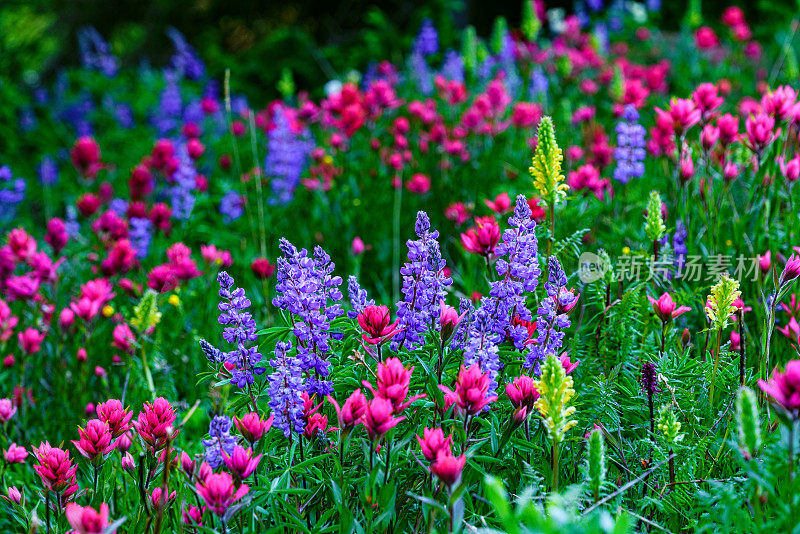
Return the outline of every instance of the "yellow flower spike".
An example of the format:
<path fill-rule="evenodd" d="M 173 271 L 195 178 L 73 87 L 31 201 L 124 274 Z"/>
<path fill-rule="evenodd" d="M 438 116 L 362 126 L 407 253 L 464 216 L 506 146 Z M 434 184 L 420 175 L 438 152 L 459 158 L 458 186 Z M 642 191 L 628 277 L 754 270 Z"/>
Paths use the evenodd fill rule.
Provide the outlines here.
<path fill-rule="evenodd" d="M 534 180 L 534 184 L 542 199 L 552 208 L 566 197 L 566 192 L 569 188 L 566 184 L 562 183 L 565 179 L 561 168 L 563 160 L 562 150 L 558 147 L 555 136 L 553 123 L 551 117 L 546 116 L 541 119 L 539 126 L 537 146 L 532 159 L 532 166 L 528 169 Z"/>
<path fill-rule="evenodd" d="M 566 432 L 577 424 L 577 421 L 570 419 L 576 411 L 575 407 L 567 405 L 575 395 L 573 378 L 567 375 L 559 359 L 553 354 L 549 354 L 542 367 L 541 379 L 534 384 L 541 395 L 534 405 L 542 417 L 548 430 L 548 435 L 555 445 L 561 442 Z"/>
<path fill-rule="evenodd" d="M 711 294 L 708 296 L 709 304 L 705 309 L 708 317 L 716 329 L 721 329 L 726 326 L 730 318 L 735 312 L 734 302 L 740 297 L 739 283 L 727 274 L 723 274 L 717 283 L 711 288 Z"/>
<path fill-rule="evenodd" d="M 102 308 L 102 315 L 106 318 L 107 318 L 111 317 L 114 313 L 114 309 L 111 305 L 107 305 Z"/>

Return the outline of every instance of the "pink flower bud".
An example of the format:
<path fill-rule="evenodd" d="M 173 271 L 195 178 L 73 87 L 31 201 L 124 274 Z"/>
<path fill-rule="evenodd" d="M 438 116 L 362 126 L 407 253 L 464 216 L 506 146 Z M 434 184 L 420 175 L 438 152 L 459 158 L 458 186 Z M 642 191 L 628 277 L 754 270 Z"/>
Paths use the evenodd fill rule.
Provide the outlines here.
<path fill-rule="evenodd" d="M 648 299 L 650 302 L 656 315 L 662 322 L 666 323 L 686 312 L 691 310 L 691 308 L 687 306 L 683 306 L 677 307 L 669 294 L 665 292 L 657 300 L 648 295 Z"/>
<path fill-rule="evenodd" d="M 211 474 L 196 484 L 196 488 L 199 494 L 203 499 L 208 509 L 217 516 L 222 516 L 229 507 L 244 496 L 249 492 L 249 488 L 246 484 L 242 484 L 237 488 L 234 484 L 233 478 L 226 472 Z"/>
<path fill-rule="evenodd" d="M 254 456 L 251 448 L 244 448 L 239 445 L 236 445 L 230 456 L 223 450 L 223 460 L 231 473 L 240 480 L 244 479 L 254 472 L 258 465 L 262 456 L 261 454 Z"/>
<path fill-rule="evenodd" d="M 132 474 L 136 467 L 135 462 L 133 456 L 129 452 L 125 452 L 121 460 L 121 467 Z"/>
<path fill-rule="evenodd" d="M 2 496 L 8 501 L 18 505 L 21 503 L 22 496 L 20 491 L 14 486 L 10 486 L 7 491 L 7 496 Z"/>
<path fill-rule="evenodd" d="M 17 411 L 17 409 L 9 398 L 5 398 L 0 400 L 0 423 L 6 423 L 14 416 Z"/>
<path fill-rule="evenodd" d="M 239 431 L 246 440 L 252 445 L 259 441 L 264 434 L 271 428 L 274 416 L 270 416 L 267 420 L 262 420 L 260 415 L 254 412 L 250 412 L 241 418 L 234 417 L 234 423 Z"/>

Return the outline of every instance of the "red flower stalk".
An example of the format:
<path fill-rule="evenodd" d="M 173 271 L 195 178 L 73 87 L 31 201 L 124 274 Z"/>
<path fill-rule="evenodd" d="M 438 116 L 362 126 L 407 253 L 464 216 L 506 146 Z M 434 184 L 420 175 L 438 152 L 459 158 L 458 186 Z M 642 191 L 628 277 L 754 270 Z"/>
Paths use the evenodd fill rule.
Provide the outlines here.
<path fill-rule="evenodd" d="M 399 321 L 391 322 L 391 318 L 388 306 L 380 306 L 370 305 L 365 307 L 362 313 L 357 316 L 358 325 L 366 332 L 362 336 L 363 341 L 369 344 L 376 344 L 380 345 L 399 332 L 397 325 Z"/>
<path fill-rule="evenodd" d="M 328 396 L 327 399 L 333 405 L 336 412 L 339 425 L 344 432 L 352 429 L 358 424 L 365 413 L 367 408 L 367 400 L 360 389 L 356 389 L 348 398 L 341 407 L 332 396 Z"/>
<path fill-rule="evenodd" d="M 199 494 L 203 499 L 208 509 L 213 513 L 218 516 L 224 515 L 228 508 L 243 497 L 249 492 L 249 487 L 245 484 L 241 484 L 237 489 L 234 483 L 232 476 L 226 472 L 208 474 L 206 478 L 196 484 L 196 488 Z"/>
<path fill-rule="evenodd" d="M 780 372 L 777 368 L 773 370 L 772 375 L 768 382 L 758 379 L 758 386 L 794 419 L 800 419 L 800 360 L 793 360 L 787 363 L 784 372 Z"/>
<path fill-rule="evenodd" d="M 476 225 L 467 230 L 467 232 L 461 234 L 461 240 L 465 249 L 469 252 L 483 256 L 488 257 L 493 253 L 500 237 L 500 228 L 494 217 L 490 216 L 478 217 L 475 220 Z"/>
<path fill-rule="evenodd" d="M 663 323 L 667 323 L 686 312 L 691 310 L 691 308 L 687 306 L 683 306 L 677 307 L 671 296 L 665 292 L 657 300 L 648 295 L 648 299 L 652 305 L 655 313 Z"/>
<path fill-rule="evenodd" d="M 173 427 L 175 420 L 175 416 L 172 405 L 164 398 L 158 396 L 152 404 L 148 403 L 143 403 L 143 410 L 139 413 L 138 418 L 133 424 L 139 434 L 148 446 L 155 452 L 159 451 L 165 447 L 170 439 L 176 434 Z"/>
<path fill-rule="evenodd" d="M 253 456 L 252 448 L 244 448 L 237 444 L 230 456 L 224 450 L 222 455 L 225 463 L 231 473 L 240 481 L 246 478 L 255 471 L 260 461 L 262 455 Z"/>
<path fill-rule="evenodd" d="M 363 423 L 371 440 L 374 442 L 381 438 L 387 432 L 401 422 L 405 417 L 394 417 L 392 402 L 385 398 L 377 397 L 368 402 L 363 418 Z"/>
<path fill-rule="evenodd" d="M 497 400 L 497 395 L 488 397 L 487 393 L 490 385 L 490 381 L 488 373 L 483 373 L 480 368 L 479 364 L 475 363 L 468 368 L 462 365 L 457 378 L 454 392 L 445 386 L 439 384 L 439 388 L 447 395 L 454 395 L 456 404 L 461 412 L 471 415 L 475 415 L 481 411 L 486 405 Z"/>
<path fill-rule="evenodd" d="M 42 442 L 38 448 L 34 447 L 34 453 L 39 463 L 33 467 L 35 472 L 39 475 L 45 488 L 59 494 L 61 499 L 67 498 L 77 492 L 78 488 L 75 476 L 77 466 L 72 465 L 68 452 L 58 448 L 52 448 L 48 442 Z"/>
<path fill-rule="evenodd" d="M 97 415 L 100 420 L 107 423 L 113 438 L 116 439 L 129 430 L 132 426 L 130 422 L 133 414 L 129 411 L 125 409 L 120 401 L 116 399 L 110 399 L 105 402 L 98 404 L 96 408 Z"/>
<path fill-rule="evenodd" d="M 514 415 L 514 419 L 518 424 L 525 420 L 533 411 L 534 404 L 540 395 L 535 385 L 535 379 L 527 375 L 522 375 L 512 380 L 514 381 L 506 385 L 505 391 L 515 409 Z"/>
<path fill-rule="evenodd" d="M 250 412 L 241 418 L 234 417 L 234 423 L 241 434 L 251 445 L 259 441 L 264 434 L 271 428 L 274 416 L 271 416 L 266 420 L 261 419 L 260 415 L 254 412 Z"/>
<path fill-rule="evenodd" d="M 420 446 L 423 456 L 430 462 L 434 461 L 440 451 L 444 451 L 449 452 L 452 445 L 452 435 L 445 438 L 444 434 L 441 428 L 431 429 L 427 427 L 423 429 L 423 437 L 415 436 Z"/>
<path fill-rule="evenodd" d="M 68 522 L 73 529 L 75 534 L 114 534 L 117 530 L 108 531 L 109 521 L 109 506 L 105 503 L 101 503 L 99 511 L 89 506 L 83 507 L 75 503 L 67 503 L 65 514 Z"/>
<path fill-rule="evenodd" d="M 460 481 L 462 472 L 466 462 L 466 455 L 462 455 L 457 457 L 453 456 L 451 452 L 447 450 L 440 450 L 437 455 L 436 461 L 430 465 L 430 471 L 446 485 L 451 492 L 453 488 Z"/>
<path fill-rule="evenodd" d="M 389 400 L 392 405 L 394 413 L 398 414 L 418 399 L 425 398 L 425 394 L 416 395 L 406 400 L 409 392 L 410 380 L 414 367 L 405 368 L 398 358 L 389 358 L 377 365 L 377 390 L 373 388 L 369 382 L 363 380 L 362 384 L 371 391 L 376 398 L 381 398 Z"/>
<path fill-rule="evenodd" d="M 75 446 L 79 453 L 91 461 L 93 465 L 98 466 L 102 461 L 104 456 L 113 450 L 115 446 L 111 443 L 112 436 L 107 423 L 99 419 L 92 419 L 87 422 L 85 429 L 78 427 L 79 437 L 78 441 L 72 440 L 73 445 Z"/>

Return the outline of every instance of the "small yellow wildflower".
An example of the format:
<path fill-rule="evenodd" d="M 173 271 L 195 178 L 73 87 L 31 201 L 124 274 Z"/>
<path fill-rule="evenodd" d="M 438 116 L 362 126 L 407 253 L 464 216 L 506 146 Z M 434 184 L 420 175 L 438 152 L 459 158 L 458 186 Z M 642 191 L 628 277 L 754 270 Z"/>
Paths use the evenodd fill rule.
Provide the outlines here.
<path fill-rule="evenodd" d="M 102 308 L 102 312 L 103 316 L 107 318 L 111 317 L 114 313 L 114 309 L 111 305 L 107 305 Z"/>
<path fill-rule="evenodd" d="M 180 298 L 175 294 L 173 294 L 169 296 L 168 301 L 169 304 L 178 308 L 181 304 Z"/>

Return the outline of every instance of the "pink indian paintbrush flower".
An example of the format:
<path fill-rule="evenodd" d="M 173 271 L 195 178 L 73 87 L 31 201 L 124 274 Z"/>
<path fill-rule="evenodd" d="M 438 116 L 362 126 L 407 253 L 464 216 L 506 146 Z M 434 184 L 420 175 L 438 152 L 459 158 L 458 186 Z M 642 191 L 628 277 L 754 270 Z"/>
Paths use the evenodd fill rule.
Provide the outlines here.
<path fill-rule="evenodd" d="M 691 310 L 691 308 L 687 306 L 682 306 L 678 307 L 669 294 L 664 292 L 657 300 L 650 296 L 647 297 L 651 304 L 656 315 L 663 323 L 667 323 L 686 312 Z"/>
<path fill-rule="evenodd" d="M 488 257 L 493 253 L 500 237 L 500 228 L 494 217 L 490 216 L 475 218 L 475 225 L 467 230 L 467 232 L 461 234 L 461 240 L 463 247 L 469 252 L 483 256 Z"/>
<path fill-rule="evenodd" d="M 98 466 L 103 460 L 104 456 L 113 450 L 112 436 L 107 423 L 99 419 L 92 419 L 87 422 L 85 429 L 78 427 L 79 437 L 79 441 L 72 440 L 73 445 L 75 446 L 79 453 L 91 461 L 93 465 Z"/>
<path fill-rule="evenodd" d="M 101 155 L 100 148 L 94 138 L 88 136 L 84 136 L 76 140 L 70 151 L 70 156 L 73 164 L 80 174 L 85 178 L 90 179 L 94 179 L 101 167 L 100 161 Z"/>
<path fill-rule="evenodd" d="M 252 271 L 257 278 L 263 280 L 270 278 L 275 271 L 276 265 L 270 263 L 268 259 L 263 257 L 261 258 L 257 258 L 252 261 L 250 266 Z"/>
<path fill-rule="evenodd" d="M 259 441 L 264 434 L 271 428 L 274 416 L 270 416 L 267 420 L 263 420 L 259 414 L 255 412 L 251 412 L 240 418 L 234 416 L 234 423 L 236 427 L 245 439 L 252 445 Z"/>
<path fill-rule="evenodd" d="M 0 342 L 7 341 L 13 334 L 14 329 L 18 323 L 18 319 L 16 316 L 12 315 L 10 307 L 0 298 Z"/>
<path fill-rule="evenodd" d="M 0 400 L 0 423 L 5 423 L 9 421 L 16 413 L 17 409 L 11 399 L 5 398 Z"/>
<path fill-rule="evenodd" d="M 534 404 L 540 395 L 535 385 L 535 379 L 527 375 L 521 375 L 506 385 L 505 390 L 511 402 L 515 409 L 513 417 L 517 423 L 522 423 L 533 411 Z"/>
<path fill-rule="evenodd" d="M 773 370 L 771 378 L 766 382 L 760 379 L 758 381 L 759 387 L 768 395 L 794 419 L 800 418 L 800 360 L 792 360 L 787 363 L 784 372 L 780 372 L 777 368 Z"/>
<path fill-rule="evenodd" d="M 388 307 L 384 305 L 381 306 L 369 305 L 357 316 L 357 322 L 364 332 L 362 336 L 363 341 L 369 344 L 382 344 L 399 332 L 397 328 L 398 320 L 391 322 L 391 316 Z"/>
<path fill-rule="evenodd" d="M 787 260 L 779 280 L 779 286 L 797 279 L 800 275 L 800 255 L 794 254 Z"/>
<path fill-rule="evenodd" d="M 451 391 L 447 386 L 439 385 L 440 390 L 447 395 L 453 395 L 459 411 L 468 415 L 475 415 L 481 411 L 486 405 L 497 400 L 497 396 L 487 396 L 490 383 L 489 374 L 482 372 L 479 364 L 476 363 L 467 368 L 462 364 L 456 382 L 455 391 Z"/>
<path fill-rule="evenodd" d="M 135 462 L 133 456 L 128 452 L 124 452 L 121 461 L 121 467 L 132 474 L 136 467 Z"/>
<path fill-rule="evenodd" d="M 37 241 L 22 228 L 17 228 L 10 231 L 8 235 L 8 246 L 14 255 L 16 260 L 24 262 L 37 251 Z"/>
<path fill-rule="evenodd" d="M 96 408 L 96 412 L 99 419 L 107 423 L 111 432 L 113 438 L 116 439 L 129 430 L 133 426 L 130 422 L 133 415 L 131 411 L 126 410 L 120 401 L 116 399 L 110 399 L 106 401 L 98 404 Z"/>
<path fill-rule="evenodd" d="M 176 496 L 176 491 L 173 491 L 166 496 L 166 499 L 164 499 L 165 493 L 163 488 L 159 486 L 153 489 L 150 495 L 150 501 L 153 508 L 164 508 L 170 504 L 175 500 Z"/>
<path fill-rule="evenodd" d="M 215 245 L 211 244 L 209 245 L 201 245 L 201 255 L 204 261 L 207 266 L 214 266 L 222 268 L 226 268 L 232 266 L 233 260 L 230 251 L 218 249 Z"/>
<path fill-rule="evenodd" d="M 441 341 L 443 345 L 450 339 L 457 326 L 466 314 L 466 311 L 459 315 L 455 308 L 446 305 L 443 299 L 440 302 L 440 313 L 439 320 L 441 337 Z"/>
<path fill-rule="evenodd" d="M 7 496 L 3 495 L 2 497 L 9 502 L 19 505 L 22 500 L 22 495 L 18 488 L 14 486 L 9 486 L 7 492 Z"/>
<path fill-rule="evenodd" d="M 494 200 L 485 199 L 484 202 L 489 209 L 496 213 L 501 215 L 510 211 L 511 205 L 511 201 L 509 196 L 507 192 L 503 192 L 496 196 Z"/>
<path fill-rule="evenodd" d="M 770 271 L 771 265 L 771 253 L 768 249 L 763 255 L 759 255 L 758 258 L 759 267 L 762 273 L 765 274 Z"/>
<path fill-rule="evenodd" d="M 373 388 L 369 382 L 365 381 L 361 382 L 365 387 L 370 390 L 375 397 L 390 400 L 395 414 L 399 414 L 415 401 L 427 396 L 424 394 L 419 394 L 407 399 L 409 393 L 410 381 L 414 366 L 406 369 L 398 358 L 388 358 L 383 362 L 379 363 L 377 367 L 376 380 L 377 388 Z"/>
<path fill-rule="evenodd" d="M 112 334 L 112 347 L 113 347 L 131 354 L 133 353 L 135 349 L 134 344 L 136 339 L 134 334 L 130 327 L 125 323 L 116 324 Z"/>
<path fill-rule="evenodd" d="M 114 534 L 116 530 L 108 531 L 109 523 L 109 508 L 106 503 L 102 503 L 98 511 L 89 506 L 84 507 L 74 503 L 67 503 L 65 515 L 70 526 L 74 529 L 74 533 L 81 534 Z"/>
<path fill-rule="evenodd" d="M 791 317 L 789 321 L 785 326 L 781 327 L 777 327 L 777 330 L 792 341 L 794 343 L 800 343 L 800 325 L 795 317 Z"/>
<path fill-rule="evenodd" d="M 568 354 L 565 350 L 560 356 L 560 361 L 565 370 L 565 374 L 570 374 L 579 364 L 581 360 L 576 360 L 575 362 L 571 362 Z"/>
<path fill-rule="evenodd" d="M 405 419 L 404 415 L 400 417 L 395 417 L 392 402 L 387 398 L 377 397 L 368 402 L 362 421 L 367 431 L 369 438 L 374 442 L 381 438 L 391 429 Z"/>
<path fill-rule="evenodd" d="M 466 456 L 462 454 L 461 456 L 456 457 L 448 450 L 439 450 L 436 459 L 430 466 L 430 471 L 452 491 L 453 487 L 460 481 L 463 469 L 466 463 Z"/>
<path fill-rule="evenodd" d="M 445 438 L 444 434 L 441 428 L 435 428 L 433 429 L 425 427 L 423 430 L 423 437 L 415 436 L 420 446 L 423 456 L 430 462 L 434 462 L 440 450 L 450 451 L 452 443 L 452 434 Z"/>
<path fill-rule="evenodd" d="M 33 447 L 34 454 L 39 463 L 33 467 L 35 472 L 39 475 L 45 488 L 60 494 L 61 498 L 66 498 L 77 492 L 78 488 L 75 476 L 77 466 L 73 465 L 69 457 L 69 452 L 58 448 L 51 447 L 49 442 L 42 442 L 39 447 Z"/>
<path fill-rule="evenodd" d="M 254 456 L 251 448 L 245 448 L 237 444 L 229 456 L 224 450 L 222 454 L 226 466 L 233 475 L 240 480 L 244 479 L 254 472 L 258 465 L 262 456 L 263 455 L 259 454 Z"/>
<path fill-rule="evenodd" d="M 142 409 L 133 425 L 146 444 L 154 451 L 159 451 L 164 448 L 167 444 L 177 433 L 174 427 L 175 417 L 174 411 L 172 406 L 167 400 L 162 397 L 158 397 L 151 403 L 144 403 Z"/>
<path fill-rule="evenodd" d="M 351 430 L 358 424 L 366 411 L 368 401 L 360 389 L 356 389 L 345 401 L 341 408 L 332 396 L 328 396 L 327 399 L 334 407 L 340 427 L 345 431 Z"/>
<path fill-rule="evenodd" d="M 8 448 L 4 450 L 4 458 L 7 463 L 25 463 L 25 459 L 28 455 L 27 450 L 23 447 L 19 446 L 15 443 L 11 443 Z"/>
<path fill-rule="evenodd" d="M 180 458 L 180 465 L 182 470 L 190 479 L 194 473 L 196 463 L 195 460 L 184 451 L 181 451 Z"/>
<path fill-rule="evenodd" d="M 224 515 L 228 508 L 243 497 L 249 492 L 249 488 L 246 484 L 242 484 L 237 488 L 234 483 L 232 476 L 226 472 L 209 474 L 205 479 L 197 483 L 196 486 L 198 493 L 203 499 L 208 509 L 213 513 L 218 516 Z"/>
<path fill-rule="evenodd" d="M 38 330 L 29 327 L 22 332 L 18 332 L 18 340 L 20 348 L 25 354 L 30 355 L 37 353 L 41 348 L 41 344 L 46 336 L 46 332 L 39 332 Z"/>

